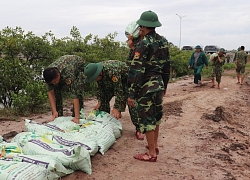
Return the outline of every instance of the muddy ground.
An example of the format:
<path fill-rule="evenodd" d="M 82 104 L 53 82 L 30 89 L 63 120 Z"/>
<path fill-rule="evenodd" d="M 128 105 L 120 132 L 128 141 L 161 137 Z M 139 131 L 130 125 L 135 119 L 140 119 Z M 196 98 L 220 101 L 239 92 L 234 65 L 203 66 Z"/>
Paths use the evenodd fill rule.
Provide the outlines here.
<path fill-rule="evenodd" d="M 250 76 L 248 75 L 245 82 L 242 86 L 238 84 L 233 71 L 226 71 L 222 78 L 221 89 L 214 88 L 210 88 L 212 82 L 203 80 L 203 84 L 198 87 L 194 86 L 192 77 L 185 77 L 174 83 L 169 84 L 167 93 L 164 99 L 164 111 L 163 122 L 160 127 L 159 144 L 160 153 L 156 163 L 139 161 L 134 159 L 133 155 L 140 153 L 147 152 L 145 148 L 146 140 L 140 141 L 135 138 L 135 130 L 130 120 L 128 111 L 124 112 L 120 120 L 123 125 L 123 131 L 122 136 L 117 141 L 104 155 L 96 154 L 92 159 L 92 169 L 93 173 L 90 175 L 78 171 L 61 179 L 66 180 L 73 180 L 77 179 L 92 180 L 132 180 L 136 179 L 141 180 L 242 180 L 248 180 L 250 176 L 250 112 Z M 24 121 L 17 122 L 0 120 L 1 135 L 10 139 L 17 133 L 24 131 Z M 43 114 L 25 118 L 32 119 L 39 122 L 44 122 L 48 121 L 50 117 L 50 113 Z M 90 100 L 85 103 L 87 113 L 94 107 L 96 100 Z M 70 116 L 69 108 L 65 108 L 67 112 Z"/>

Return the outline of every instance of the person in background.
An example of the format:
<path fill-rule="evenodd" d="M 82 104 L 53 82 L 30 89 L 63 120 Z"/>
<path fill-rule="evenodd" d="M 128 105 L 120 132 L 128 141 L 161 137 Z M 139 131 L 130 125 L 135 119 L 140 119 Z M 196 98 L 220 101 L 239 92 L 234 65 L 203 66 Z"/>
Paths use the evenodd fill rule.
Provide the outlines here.
<path fill-rule="evenodd" d="M 233 60 L 235 62 L 236 61 L 237 53 L 240 52 L 241 48 L 240 46 L 237 50 L 237 52 L 235 52 Z"/>
<path fill-rule="evenodd" d="M 242 47 L 241 45 L 240 50 L 236 55 L 236 59 L 235 63 L 237 76 L 238 84 L 243 85 L 244 80 L 245 68 L 247 62 L 247 58 L 248 56 L 246 52 L 244 51 L 245 47 L 243 45 Z"/>
<path fill-rule="evenodd" d="M 107 112 L 114 116 L 114 117 L 118 119 L 122 117 L 121 111 L 122 112 L 124 112 L 126 107 L 127 91 L 127 81 L 128 71 L 129 67 L 127 66 L 125 62 L 123 62 L 116 60 L 107 60 L 97 63 L 90 63 L 86 66 L 84 70 L 84 74 L 86 77 L 85 81 L 86 83 L 90 83 L 94 81 L 96 81 L 98 86 L 97 91 L 97 96 L 98 102 L 94 108 L 94 110 L 98 110 Z M 110 112 L 110 103 L 111 99 L 115 96 L 115 102 L 113 106 L 113 108 Z"/>
<path fill-rule="evenodd" d="M 138 154 L 134 156 L 135 159 L 143 161 L 153 162 L 157 162 L 157 155 L 159 152 L 158 145 L 158 141 L 159 129 L 163 112 L 163 100 L 164 92 L 167 86 L 167 71 L 166 73 L 169 57 L 169 52 L 167 40 L 163 37 L 156 33 L 155 28 L 161 26 L 156 13 L 152 11 L 146 11 L 141 14 L 140 18 L 137 22 L 139 25 L 144 35 L 144 37 L 136 46 L 133 53 L 134 55 L 129 69 L 128 78 L 128 105 L 132 107 L 137 109 L 139 117 L 140 132 L 145 133 L 148 145 L 146 147 L 149 151 L 146 153 Z"/>
<path fill-rule="evenodd" d="M 63 115 L 63 105 L 62 92 L 64 91 L 68 92 L 69 97 L 74 100 L 73 101 L 72 115 L 74 123 L 79 123 L 80 115 L 80 111 L 83 107 L 83 102 L 84 80 L 84 72 L 83 74 L 85 62 L 81 57 L 73 55 L 66 55 L 61 57 L 51 64 L 43 71 L 43 75 L 44 79 L 47 84 L 48 96 L 50 103 L 52 111 L 52 116 L 51 121 L 58 117 Z"/>
<path fill-rule="evenodd" d="M 189 60 L 188 65 L 188 69 L 193 69 L 194 71 L 194 83 L 197 84 L 201 84 L 201 72 L 203 68 L 204 65 L 206 65 L 207 70 L 208 68 L 208 61 L 206 55 L 202 50 L 201 46 L 199 45 L 198 45 L 194 48 L 196 49 L 195 52 L 193 52 Z"/>
<path fill-rule="evenodd" d="M 225 54 L 225 49 L 223 48 L 221 48 L 217 54 L 217 55 L 212 57 L 211 62 L 212 60 L 212 72 L 211 77 L 212 83 L 211 88 L 214 88 L 215 86 L 214 78 L 215 79 L 216 77 L 216 82 L 218 83 L 217 88 L 220 89 L 220 85 L 222 73 L 222 67 L 224 64 L 226 59 Z"/>
<path fill-rule="evenodd" d="M 226 56 L 227 63 L 231 62 L 230 61 L 230 57 L 228 53 Z"/>

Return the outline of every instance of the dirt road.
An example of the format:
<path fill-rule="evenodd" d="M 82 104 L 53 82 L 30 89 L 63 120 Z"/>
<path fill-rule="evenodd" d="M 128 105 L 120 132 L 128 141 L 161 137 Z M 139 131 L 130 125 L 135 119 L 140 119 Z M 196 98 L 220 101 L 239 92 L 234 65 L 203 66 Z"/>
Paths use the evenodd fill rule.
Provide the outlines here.
<path fill-rule="evenodd" d="M 104 156 L 97 154 L 92 158 L 92 176 L 81 172 L 76 172 L 61 179 L 66 180 L 76 180 L 74 179 L 94 180 L 167 180 L 248 180 L 250 176 L 250 153 L 249 149 L 250 141 L 249 137 L 250 133 L 250 85 L 248 80 L 242 85 L 236 84 L 237 80 L 230 73 L 226 73 L 222 78 L 221 89 L 214 88 L 210 88 L 210 81 L 204 81 L 201 87 L 194 87 L 193 81 L 192 77 L 186 77 L 177 82 L 169 84 L 167 93 L 164 99 L 164 113 L 163 122 L 160 127 L 159 146 L 160 153 L 156 163 L 148 162 L 142 162 L 134 159 L 132 155 L 145 152 L 146 140 L 140 141 L 135 138 L 135 131 L 129 117 L 128 111 L 125 112 L 120 120 L 123 125 L 123 134 L 111 148 L 106 152 Z M 14 123 L 7 121 L 1 121 L 1 135 L 11 131 L 15 131 L 20 132 L 24 129 L 23 122 Z M 49 114 L 32 117 L 36 121 L 43 122 L 49 119 Z M 96 104 L 94 100 L 86 102 L 86 109 L 89 110 Z"/>

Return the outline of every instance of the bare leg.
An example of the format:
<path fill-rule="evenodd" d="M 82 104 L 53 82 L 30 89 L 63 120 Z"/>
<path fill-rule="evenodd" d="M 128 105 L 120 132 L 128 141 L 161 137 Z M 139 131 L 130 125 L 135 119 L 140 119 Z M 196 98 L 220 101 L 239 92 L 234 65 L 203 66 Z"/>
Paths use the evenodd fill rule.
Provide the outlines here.
<path fill-rule="evenodd" d="M 155 130 L 154 133 L 155 131 L 154 136 L 155 148 L 158 148 L 158 141 L 159 129 L 159 125 L 157 125 Z"/>
<path fill-rule="evenodd" d="M 218 82 L 218 84 L 217 88 L 220 89 L 220 82 Z"/>
<path fill-rule="evenodd" d="M 215 86 L 214 79 L 213 77 L 212 82 L 211 88 L 214 88 Z"/>
<path fill-rule="evenodd" d="M 146 135 L 147 142 L 149 147 L 149 155 L 153 156 L 154 158 L 156 155 L 155 147 L 156 149 L 155 145 L 155 141 L 154 143 L 155 139 L 155 131 L 149 131 L 145 133 Z"/>
<path fill-rule="evenodd" d="M 244 77 L 244 73 L 241 77 L 241 85 L 243 85 Z"/>
<path fill-rule="evenodd" d="M 241 74 L 237 73 L 237 78 L 238 82 L 237 82 L 239 85 L 240 81 L 240 75 Z"/>

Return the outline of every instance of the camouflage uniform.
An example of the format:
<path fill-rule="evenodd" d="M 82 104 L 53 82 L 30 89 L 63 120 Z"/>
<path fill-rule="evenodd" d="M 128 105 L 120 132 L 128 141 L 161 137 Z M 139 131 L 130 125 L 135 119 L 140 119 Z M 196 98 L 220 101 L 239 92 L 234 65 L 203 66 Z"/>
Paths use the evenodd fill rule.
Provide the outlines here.
<path fill-rule="evenodd" d="M 115 97 L 115 102 L 113 107 L 117 109 L 121 112 L 124 112 L 126 107 L 127 97 L 127 79 L 128 71 L 129 67 L 127 66 L 125 62 L 123 62 L 116 60 L 107 60 L 109 61 L 104 61 L 102 62 L 103 66 L 102 74 L 103 78 L 101 80 L 97 81 L 98 87 L 97 98 L 100 103 L 101 101 L 101 105 L 99 109 L 99 110 L 104 111 L 110 113 L 110 101 L 114 95 Z"/>
<path fill-rule="evenodd" d="M 61 57 L 51 64 L 50 65 L 49 67 L 57 67 L 60 73 L 60 80 L 58 84 L 47 84 L 47 90 L 49 91 L 54 90 L 54 92 L 56 100 L 56 109 L 58 113 L 59 116 L 63 116 L 63 108 L 62 91 L 66 91 L 69 92 L 69 97 L 72 99 L 78 98 L 79 100 L 80 109 L 83 108 L 83 100 L 84 78 L 84 69 L 85 61 L 80 57 L 73 55 L 66 55 Z M 73 115 L 72 113 L 73 118 L 74 116 L 74 112 L 72 108 Z"/>
<path fill-rule="evenodd" d="M 134 51 L 134 56 L 130 68 L 128 76 L 129 98 L 134 99 L 138 102 L 136 108 L 138 110 L 139 118 L 140 130 L 143 134 L 144 132 L 149 131 L 155 130 L 156 126 L 161 123 L 162 112 L 163 106 L 162 106 L 164 91 L 167 86 L 168 68 L 169 53 L 167 40 L 158 34 L 154 31 L 151 31 L 142 39 L 136 47 Z"/>
<path fill-rule="evenodd" d="M 239 51 L 241 52 L 237 52 L 236 58 L 237 62 L 237 66 L 236 71 L 238 73 L 244 74 L 245 72 L 245 66 L 247 62 L 247 53 L 243 51 Z"/>
<path fill-rule="evenodd" d="M 212 72 L 211 76 L 213 80 L 214 77 L 216 77 L 216 81 L 219 83 L 221 82 L 222 70 L 222 66 L 224 65 L 226 58 L 227 57 L 221 56 L 223 57 L 219 57 L 224 61 L 220 62 L 218 59 L 218 56 L 216 56 L 213 61 L 212 68 Z"/>

